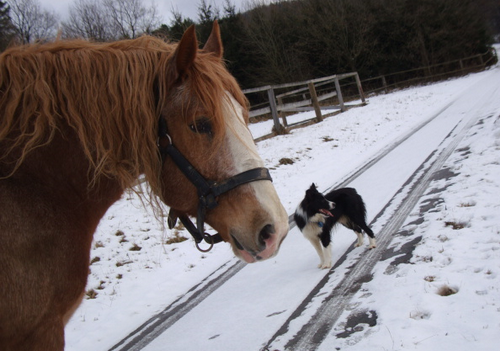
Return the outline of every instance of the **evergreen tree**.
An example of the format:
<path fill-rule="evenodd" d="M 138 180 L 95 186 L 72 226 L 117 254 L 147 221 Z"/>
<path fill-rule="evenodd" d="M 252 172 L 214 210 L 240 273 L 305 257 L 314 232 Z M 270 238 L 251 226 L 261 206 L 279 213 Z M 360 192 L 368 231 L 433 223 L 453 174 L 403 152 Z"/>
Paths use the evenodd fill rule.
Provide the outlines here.
<path fill-rule="evenodd" d="M 168 32 L 167 37 L 171 40 L 180 40 L 183 34 L 190 26 L 194 24 L 194 21 L 189 18 L 184 18 L 180 12 L 176 11 L 172 11 L 174 19 L 173 19 L 171 24 L 168 28 Z"/>
<path fill-rule="evenodd" d="M 240 84 L 247 87 L 253 84 L 254 78 L 248 70 L 257 66 L 257 59 L 250 41 L 245 32 L 242 14 L 236 11 L 235 5 L 228 0 L 226 0 L 223 9 L 224 9 L 223 16 L 219 21 L 221 31 L 221 35 L 224 48 L 224 57 L 228 69 Z"/>
<path fill-rule="evenodd" d="M 197 31 L 198 40 L 203 43 L 207 40 L 211 32 L 213 23 L 214 21 L 219 19 L 219 9 L 213 5 L 208 3 L 207 0 L 201 0 L 198 6 L 198 21 L 196 29 Z"/>

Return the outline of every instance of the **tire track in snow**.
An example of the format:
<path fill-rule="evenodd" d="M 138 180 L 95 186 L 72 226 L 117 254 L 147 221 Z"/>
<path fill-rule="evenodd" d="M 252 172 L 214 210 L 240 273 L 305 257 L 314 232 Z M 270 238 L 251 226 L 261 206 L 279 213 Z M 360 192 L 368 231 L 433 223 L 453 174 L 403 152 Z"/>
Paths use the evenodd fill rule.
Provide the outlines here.
<path fill-rule="evenodd" d="M 227 262 L 201 282 L 193 287 L 185 294 L 179 298 L 162 311 L 151 318 L 140 326 L 126 337 L 109 349 L 109 351 L 137 351 L 142 349 L 158 336 L 171 326 L 185 314 L 187 313 L 199 304 L 222 285 L 241 270 L 246 264 L 236 259 Z"/>

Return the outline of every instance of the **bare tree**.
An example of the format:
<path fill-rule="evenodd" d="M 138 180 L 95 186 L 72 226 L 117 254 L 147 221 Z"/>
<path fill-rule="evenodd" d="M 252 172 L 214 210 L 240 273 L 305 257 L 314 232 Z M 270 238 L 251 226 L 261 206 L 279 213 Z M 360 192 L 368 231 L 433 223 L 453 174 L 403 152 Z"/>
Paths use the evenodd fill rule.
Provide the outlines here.
<path fill-rule="evenodd" d="M 224 17 L 232 17 L 236 16 L 236 8 L 235 4 L 230 1 L 232 0 L 225 0 L 224 3 L 223 7 L 224 13 Z"/>
<path fill-rule="evenodd" d="M 112 30 L 112 23 L 106 13 L 107 10 L 102 1 L 96 0 L 78 0 L 69 8 L 69 17 L 67 21 L 62 22 L 63 33 L 65 37 L 75 38 L 76 37 L 95 40 L 98 41 L 108 41 L 114 39 L 114 34 Z"/>
<path fill-rule="evenodd" d="M 160 25 L 160 17 L 159 17 L 156 5 L 152 2 L 151 7 L 147 7 L 144 5 L 142 0 L 102 0 L 107 10 L 107 15 L 112 20 L 114 28 L 121 38 L 135 38 L 140 35 L 145 33 L 149 34 Z"/>
<path fill-rule="evenodd" d="M 37 0 L 7 0 L 11 8 L 10 15 L 13 26 L 14 25 L 16 33 L 22 43 L 27 43 L 50 39 L 56 36 L 58 24 L 58 17 L 54 12 L 50 12 L 42 8 L 40 2 Z"/>
<path fill-rule="evenodd" d="M 6 2 L 0 0 L 0 52 L 4 50 L 9 44 L 14 34 L 13 31 L 13 26 L 11 22 L 10 15 L 9 16 L 10 9 Z"/>
<path fill-rule="evenodd" d="M 259 84 L 280 83 L 290 82 L 292 76 L 297 80 L 307 76 L 306 72 L 300 63 L 299 57 L 294 47 L 297 34 L 299 21 L 298 16 L 301 14 L 297 12 L 295 7 L 291 6 L 287 1 L 281 0 L 273 2 L 269 5 L 263 0 L 253 0 L 253 6 L 255 6 L 245 17 L 244 23 L 247 37 L 255 51 L 254 53 L 262 63 L 257 65 L 255 74 L 260 80 Z"/>

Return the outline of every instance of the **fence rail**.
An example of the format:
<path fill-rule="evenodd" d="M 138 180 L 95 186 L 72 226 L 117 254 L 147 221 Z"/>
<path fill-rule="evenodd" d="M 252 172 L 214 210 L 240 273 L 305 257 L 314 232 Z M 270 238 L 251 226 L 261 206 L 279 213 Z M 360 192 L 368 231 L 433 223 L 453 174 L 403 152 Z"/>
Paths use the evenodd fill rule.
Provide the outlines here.
<path fill-rule="evenodd" d="M 493 49 L 483 54 L 480 54 L 460 59 L 437 64 L 389 74 L 379 76 L 362 80 L 362 82 L 366 89 L 367 93 L 377 93 L 382 92 L 386 93 L 391 90 L 434 81 L 445 79 L 450 77 L 462 75 L 482 70 L 491 65 L 496 63 L 498 59 L 495 49 Z"/>

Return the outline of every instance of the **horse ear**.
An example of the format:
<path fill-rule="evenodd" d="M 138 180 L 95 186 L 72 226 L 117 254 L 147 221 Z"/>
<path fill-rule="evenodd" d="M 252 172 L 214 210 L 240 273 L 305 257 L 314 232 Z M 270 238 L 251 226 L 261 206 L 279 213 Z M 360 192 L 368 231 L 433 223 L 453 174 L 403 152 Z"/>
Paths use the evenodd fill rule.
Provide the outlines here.
<path fill-rule="evenodd" d="M 186 73 L 191 67 L 196 57 L 197 52 L 198 48 L 198 44 L 194 25 L 191 25 L 185 32 L 182 37 L 176 49 L 175 54 L 175 58 L 176 68 L 178 73 L 182 78 Z"/>
<path fill-rule="evenodd" d="M 220 30 L 217 19 L 215 20 L 213 24 L 212 30 L 210 35 L 208 39 L 203 48 L 204 51 L 211 52 L 219 58 L 222 58 L 223 54 L 223 48 L 220 34 Z"/>

